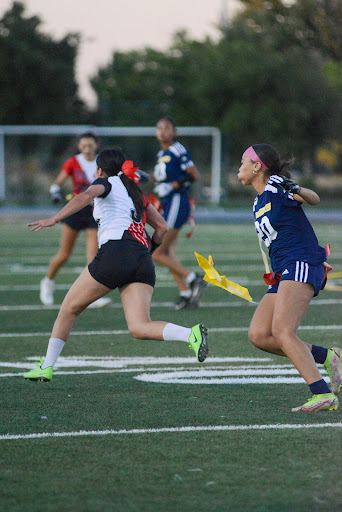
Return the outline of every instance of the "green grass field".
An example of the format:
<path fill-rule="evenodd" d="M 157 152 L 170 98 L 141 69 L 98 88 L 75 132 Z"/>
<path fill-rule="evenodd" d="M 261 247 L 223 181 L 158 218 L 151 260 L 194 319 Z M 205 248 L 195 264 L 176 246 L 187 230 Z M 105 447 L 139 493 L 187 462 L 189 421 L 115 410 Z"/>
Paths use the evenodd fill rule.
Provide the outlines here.
<path fill-rule="evenodd" d="M 50 258 L 57 250 L 61 227 L 31 234 L 24 222 L 20 225 L 0 225 L 0 333 L 1 351 L 0 502 L 2 511 L 30 511 L 209 512 L 244 511 L 253 512 L 338 511 L 342 510 L 341 463 L 342 410 L 308 415 L 290 412 L 292 407 L 302 404 L 309 396 L 307 387 L 288 360 L 259 351 L 248 342 L 247 331 L 255 306 L 216 287 L 208 286 L 198 310 L 176 312 L 171 308 L 178 292 L 168 272 L 159 267 L 151 317 L 188 326 L 201 322 L 209 327 L 210 356 L 201 366 L 184 342 L 137 341 L 128 334 L 117 291 L 112 293 L 113 305 L 106 309 L 85 311 L 77 321 L 57 367 L 52 382 L 48 384 L 27 382 L 22 377 L 39 355 L 44 355 L 51 328 L 64 295 L 84 264 L 84 238 L 80 239 L 72 259 L 57 276 L 56 306 L 42 307 L 39 301 L 39 281 L 44 276 Z M 198 270 L 194 250 L 205 256 L 212 254 L 217 271 L 248 288 L 257 303 L 267 290 L 262 280 L 263 266 L 255 232 L 252 224 L 198 226 L 190 241 L 182 236 L 179 254 L 186 266 Z M 321 245 L 331 242 L 332 254 L 329 260 L 336 275 L 329 282 L 337 290 L 324 290 L 313 302 L 304 320 L 300 333 L 303 340 L 327 346 L 342 346 L 341 294 L 342 284 L 342 226 L 315 225 Z"/>

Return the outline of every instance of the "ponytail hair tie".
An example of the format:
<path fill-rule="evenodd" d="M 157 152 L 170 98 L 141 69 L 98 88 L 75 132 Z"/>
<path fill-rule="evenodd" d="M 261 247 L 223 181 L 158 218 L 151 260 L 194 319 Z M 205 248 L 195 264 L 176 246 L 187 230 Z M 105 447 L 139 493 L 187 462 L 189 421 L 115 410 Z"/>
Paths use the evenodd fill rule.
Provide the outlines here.
<path fill-rule="evenodd" d="M 137 184 L 139 184 L 140 180 L 140 176 L 136 171 L 140 168 L 138 167 L 133 167 L 133 161 L 131 160 L 126 160 L 123 164 L 121 168 L 123 170 L 118 173 L 118 176 L 123 173 Z"/>

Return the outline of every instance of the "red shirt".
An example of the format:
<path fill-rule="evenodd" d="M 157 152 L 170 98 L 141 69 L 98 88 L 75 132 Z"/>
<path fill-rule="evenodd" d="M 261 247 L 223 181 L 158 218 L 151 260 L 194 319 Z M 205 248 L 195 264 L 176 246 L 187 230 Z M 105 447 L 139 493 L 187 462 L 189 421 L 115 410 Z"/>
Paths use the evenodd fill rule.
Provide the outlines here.
<path fill-rule="evenodd" d="M 68 159 L 62 166 L 62 170 L 68 174 L 72 178 L 73 184 L 73 195 L 77 195 L 86 190 L 91 184 L 95 180 L 96 164 L 96 160 L 91 161 L 87 161 L 81 153 Z"/>

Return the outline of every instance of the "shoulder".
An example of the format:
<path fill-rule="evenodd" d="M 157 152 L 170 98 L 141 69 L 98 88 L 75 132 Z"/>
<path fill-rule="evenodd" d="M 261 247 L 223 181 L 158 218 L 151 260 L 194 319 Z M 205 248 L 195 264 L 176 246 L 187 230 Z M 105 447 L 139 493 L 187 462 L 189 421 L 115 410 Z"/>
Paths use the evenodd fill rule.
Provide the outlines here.
<path fill-rule="evenodd" d="M 112 185 L 107 178 L 97 178 L 97 179 L 93 181 L 92 185 L 103 185 L 105 189 L 103 193 L 97 197 L 104 198 L 110 193 L 110 192 L 112 188 Z"/>
<path fill-rule="evenodd" d="M 188 153 L 186 149 L 183 145 L 178 142 L 176 142 L 168 148 L 168 151 L 174 155 L 178 157 L 180 157 L 187 154 Z"/>

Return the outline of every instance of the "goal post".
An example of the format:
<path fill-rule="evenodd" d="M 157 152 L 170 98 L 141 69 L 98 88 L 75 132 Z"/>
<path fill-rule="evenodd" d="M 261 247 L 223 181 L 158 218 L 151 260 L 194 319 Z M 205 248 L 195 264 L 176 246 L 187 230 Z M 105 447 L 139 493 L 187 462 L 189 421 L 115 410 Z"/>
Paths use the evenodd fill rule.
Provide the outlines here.
<path fill-rule="evenodd" d="M 89 125 L 25 125 L 21 126 L 3 125 L 0 128 L 0 200 L 5 199 L 6 195 L 5 143 L 5 136 L 10 135 L 51 135 L 55 136 L 62 135 L 72 135 L 76 136 L 88 131 L 93 131 L 96 135 L 101 136 L 134 137 L 134 136 L 145 137 L 150 137 L 155 136 L 156 132 L 155 127 L 101 127 Z M 182 127 L 177 127 L 177 132 L 179 136 L 207 136 L 211 137 L 211 169 L 210 192 L 210 202 L 217 205 L 220 201 L 221 185 L 221 133 L 219 129 L 215 127 Z"/>

